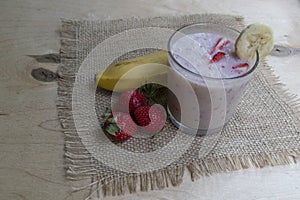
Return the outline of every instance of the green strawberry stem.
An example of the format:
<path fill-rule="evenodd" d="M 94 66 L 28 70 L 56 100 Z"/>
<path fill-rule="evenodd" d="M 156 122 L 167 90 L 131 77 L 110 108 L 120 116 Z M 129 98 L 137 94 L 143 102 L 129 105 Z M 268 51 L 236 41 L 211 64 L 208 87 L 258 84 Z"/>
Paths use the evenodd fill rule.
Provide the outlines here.
<path fill-rule="evenodd" d="M 104 113 L 104 114 L 101 115 L 101 116 L 104 121 L 108 120 L 111 114 L 110 110 L 108 110 L 110 109 L 106 107 L 106 109 Z"/>
<path fill-rule="evenodd" d="M 145 84 L 138 89 L 138 90 L 144 94 L 147 100 L 148 105 L 157 104 L 161 104 L 163 105 L 164 103 L 160 101 L 159 102 L 158 94 L 159 90 L 160 90 L 157 84 L 151 83 L 147 83 Z"/>
<path fill-rule="evenodd" d="M 121 131 L 121 128 L 116 124 L 109 124 L 105 130 L 111 135 L 117 135 L 115 134 Z"/>
<path fill-rule="evenodd" d="M 112 118 L 108 118 L 107 121 L 107 122 L 112 123 L 117 123 L 118 117 L 116 116 Z"/>

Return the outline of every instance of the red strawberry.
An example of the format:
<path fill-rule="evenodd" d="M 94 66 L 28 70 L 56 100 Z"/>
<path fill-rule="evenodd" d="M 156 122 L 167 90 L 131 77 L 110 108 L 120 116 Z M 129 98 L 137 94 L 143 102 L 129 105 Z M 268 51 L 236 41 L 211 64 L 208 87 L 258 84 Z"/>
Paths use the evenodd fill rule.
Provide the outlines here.
<path fill-rule="evenodd" d="M 134 116 L 136 121 L 138 125 L 142 126 L 142 130 L 147 133 L 158 133 L 164 126 L 166 119 L 166 118 L 165 114 L 161 108 L 156 105 L 152 105 L 154 106 L 142 106 L 138 108 L 134 111 Z"/>
<path fill-rule="evenodd" d="M 211 60 L 210 63 L 214 63 L 219 61 L 225 57 L 225 53 L 223 52 L 219 52 L 215 54 Z"/>
<path fill-rule="evenodd" d="M 144 95 L 140 92 L 137 90 L 130 90 L 123 92 L 120 97 L 117 108 L 119 109 L 117 110 L 124 112 L 128 112 L 128 108 L 129 109 L 129 113 L 133 113 L 135 109 L 139 108 L 138 107 L 146 105 L 146 99 Z"/>
<path fill-rule="evenodd" d="M 131 138 L 132 136 L 125 132 L 121 131 L 121 132 L 116 133 L 113 137 L 114 140 L 120 142 L 126 141 L 127 140 Z"/>
<path fill-rule="evenodd" d="M 249 64 L 247 63 L 243 63 L 239 64 L 231 67 L 233 68 L 231 69 L 238 70 L 242 73 L 248 72 L 247 71 L 249 67 Z"/>
<path fill-rule="evenodd" d="M 244 68 L 248 68 L 249 66 L 249 64 L 247 63 L 242 63 L 235 66 L 232 66 L 232 69 Z"/>
<path fill-rule="evenodd" d="M 226 39 L 222 38 L 219 38 L 217 42 L 210 53 L 212 55 L 215 51 L 220 50 L 222 50 L 226 45 L 230 43 L 230 41 Z"/>
<path fill-rule="evenodd" d="M 114 112 L 112 113 L 110 112 L 103 115 L 102 116 L 105 121 L 104 124 L 104 128 L 106 132 L 110 134 L 112 138 L 113 139 L 120 142 L 127 140 L 137 133 L 137 127 L 136 125 L 129 114 L 124 113 L 120 112 Z"/>

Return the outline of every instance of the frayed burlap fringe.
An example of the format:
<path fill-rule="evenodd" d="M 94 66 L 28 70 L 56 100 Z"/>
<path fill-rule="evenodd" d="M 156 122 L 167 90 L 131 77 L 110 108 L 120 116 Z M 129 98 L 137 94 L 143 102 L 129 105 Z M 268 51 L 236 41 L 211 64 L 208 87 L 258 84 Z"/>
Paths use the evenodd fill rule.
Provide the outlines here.
<path fill-rule="evenodd" d="M 300 156 L 300 150 L 289 150 L 273 154 L 269 153 L 265 153 L 250 155 L 239 156 L 229 155 L 223 158 L 210 159 L 202 160 L 198 162 L 194 162 L 187 166 L 188 169 L 191 174 L 191 177 L 193 181 L 203 176 L 207 176 L 215 173 L 236 171 L 238 170 L 252 168 L 262 168 L 268 166 L 275 166 L 282 165 L 295 164 Z"/>
<path fill-rule="evenodd" d="M 57 105 L 58 115 L 64 130 L 65 138 L 65 148 L 66 174 L 68 179 L 76 181 L 86 180 L 91 182 L 81 187 L 74 188 L 74 192 L 84 190 L 90 191 L 86 199 L 99 198 L 103 196 L 114 195 L 123 195 L 127 193 L 134 193 L 138 191 L 146 191 L 166 188 L 164 187 L 175 186 L 182 184 L 185 168 L 189 171 L 193 181 L 203 176 L 208 176 L 215 173 L 228 172 L 250 168 L 260 168 L 268 166 L 284 165 L 289 164 L 296 163 L 300 155 L 299 149 L 284 150 L 272 153 L 258 153 L 240 156 L 228 155 L 221 157 L 203 159 L 192 162 L 185 166 L 167 167 L 158 171 L 141 174 L 129 174 L 125 176 L 116 177 L 108 176 L 101 177 L 98 171 L 98 162 L 84 147 L 81 143 L 80 137 L 77 134 L 72 115 L 72 90 L 73 84 L 77 70 L 74 66 L 78 66 L 77 44 L 78 40 L 78 36 L 76 35 L 77 21 L 68 20 L 64 20 L 61 35 L 61 64 L 58 71 L 59 75 Z M 300 119 L 300 106 L 300 102 L 296 95 L 290 94 L 279 81 L 278 77 L 275 77 L 270 66 L 264 62 L 260 68 L 261 74 L 266 82 L 266 84 L 272 85 L 271 93 L 275 99 L 279 99 L 288 111 L 294 113 Z M 234 18 L 242 23 L 242 17 L 236 16 Z M 295 123 L 299 126 L 300 120 L 296 120 Z M 231 19 L 234 16 L 223 16 Z M 209 15 L 213 18 L 218 15 Z"/>
<path fill-rule="evenodd" d="M 288 90 L 284 84 L 280 82 L 279 77 L 274 75 L 274 71 L 272 70 L 271 66 L 268 65 L 264 59 L 262 66 L 263 64 L 263 68 L 261 70 L 261 75 L 265 76 L 264 77 L 265 82 L 266 81 L 268 85 L 271 85 L 270 89 L 273 95 L 277 95 L 273 98 L 278 99 L 280 99 L 282 103 L 281 105 L 284 106 L 287 111 L 292 113 L 296 116 L 298 120 L 294 120 L 298 127 L 299 125 L 300 127 L 300 101 L 299 97 L 295 94 L 293 94 Z"/>

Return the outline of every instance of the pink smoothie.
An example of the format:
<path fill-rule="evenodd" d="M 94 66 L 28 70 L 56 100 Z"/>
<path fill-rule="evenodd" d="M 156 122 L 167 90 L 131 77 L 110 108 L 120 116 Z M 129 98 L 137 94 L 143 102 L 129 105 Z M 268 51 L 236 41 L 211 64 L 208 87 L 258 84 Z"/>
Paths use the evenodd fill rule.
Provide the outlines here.
<path fill-rule="evenodd" d="M 254 65 L 244 60 L 239 59 L 234 52 L 234 40 L 218 34 L 206 33 L 197 33 L 184 36 L 176 41 L 172 46 L 170 50 L 169 59 L 170 64 L 173 70 L 169 75 L 168 80 L 168 87 L 174 92 L 170 92 L 168 98 L 168 109 L 172 120 L 177 126 L 181 126 L 193 130 L 198 130 L 203 133 L 209 130 L 212 132 L 221 130 L 232 116 L 236 107 L 239 102 L 250 76 L 247 75 Z"/>

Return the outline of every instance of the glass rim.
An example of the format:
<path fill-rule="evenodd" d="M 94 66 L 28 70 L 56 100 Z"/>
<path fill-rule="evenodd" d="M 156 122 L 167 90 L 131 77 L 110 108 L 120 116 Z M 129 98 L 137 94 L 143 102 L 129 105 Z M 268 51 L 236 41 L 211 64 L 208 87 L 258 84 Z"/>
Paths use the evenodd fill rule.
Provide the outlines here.
<path fill-rule="evenodd" d="M 195 76 L 204 78 L 208 79 L 217 80 L 230 80 L 240 78 L 247 76 L 253 72 L 257 67 L 259 63 L 259 55 L 258 50 L 255 51 L 256 55 L 255 62 L 250 70 L 245 73 L 244 74 L 232 77 L 226 77 L 218 78 L 201 75 L 192 71 L 181 65 L 173 55 L 171 51 L 171 42 L 175 35 L 179 32 L 186 28 L 187 28 L 199 25 L 211 25 L 220 27 L 221 26 L 224 28 L 231 30 L 239 34 L 242 33 L 236 29 L 233 28 L 228 26 L 215 23 L 207 22 L 201 22 L 199 23 L 194 23 L 186 25 L 176 30 L 170 37 L 168 41 L 168 54 L 173 61 L 184 70 L 190 73 Z M 182 33 L 184 35 L 188 35 L 183 33 Z"/>

